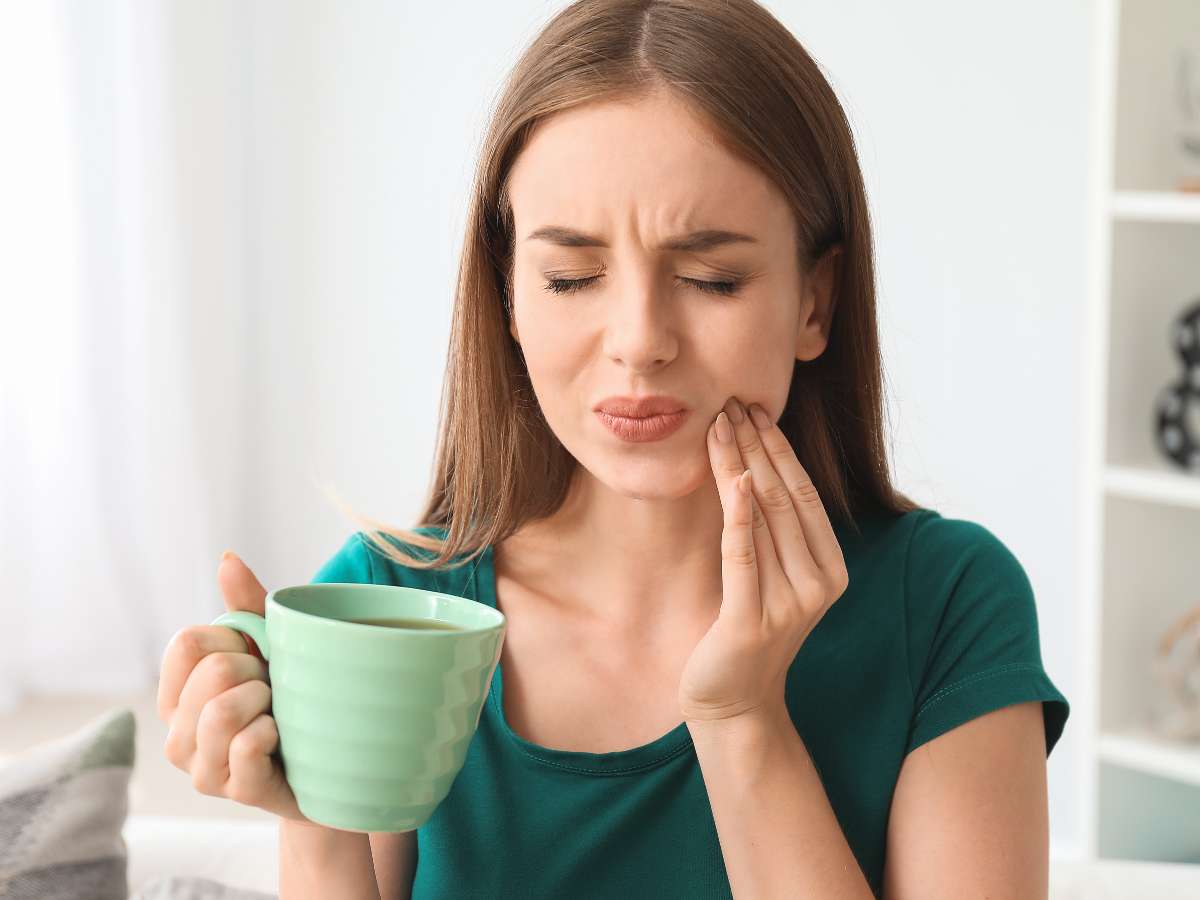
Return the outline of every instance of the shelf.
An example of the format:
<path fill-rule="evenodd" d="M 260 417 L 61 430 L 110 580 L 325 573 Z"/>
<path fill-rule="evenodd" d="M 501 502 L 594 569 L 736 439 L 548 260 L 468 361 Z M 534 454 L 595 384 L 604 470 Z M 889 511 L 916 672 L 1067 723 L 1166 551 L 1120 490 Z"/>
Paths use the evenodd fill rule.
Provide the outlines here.
<path fill-rule="evenodd" d="M 1200 472 L 1173 465 L 1161 449 L 1157 419 L 1165 393 L 1184 373 L 1174 323 L 1200 296 L 1200 192 L 1182 189 L 1200 177 L 1200 162 L 1191 150 L 1199 125 L 1193 117 L 1196 75 L 1200 73 L 1194 36 L 1200 33 L 1199 0 L 1098 0 L 1093 73 L 1096 89 L 1093 136 L 1096 159 L 1089 190 L 1095 215 L 1088 373 L 1094 393 L 1089 396 L 1088 464 L 1085 468 L 1084 507 L 1091 526 L 1084 542 L 1084 635 L 1087 641 L 1089 687 L 1096 690 L 1095 716 L 1089 723 L 1083 846 L 1085 857 L 1200 863 L 1200 741 L 1171 740 L 1152 731 L 1152 711 L 1163 699 L 1164 690 L 1153 663 L 1166 630 L 1196 608 L 1196 537 L 1200 532 Z"/>
<path fill-rule="evenodd" d="M 1165 503 L 1178 506 L 1200 509 L 1200 477 L 1162 469 L 1154 469 L 1131 466 L 1108 465 L 1104 473 L 1104 488 L 1109 494 L 1141 501 Z"/>
<path fill-rule="evenodd" d="M 1137 191 L 1126 190 L 1113 192 L 1110 207 L 1113 217 L 1118 220 L 1168 223 L 1170 222 L 1200 224 L 1200 193 L 1161 191 Z"/>
<path fill-rule="evenodd" d="M 1167 740 L 1144 728 L 1133 728 L 1116 733 L 1108 732 L 1101 735 L 1099 745 L 1100 758 L 1105 762 L 1151 775 L 1195 786 L 1200 786 L 1200 743 L 1189 743 Z"/>

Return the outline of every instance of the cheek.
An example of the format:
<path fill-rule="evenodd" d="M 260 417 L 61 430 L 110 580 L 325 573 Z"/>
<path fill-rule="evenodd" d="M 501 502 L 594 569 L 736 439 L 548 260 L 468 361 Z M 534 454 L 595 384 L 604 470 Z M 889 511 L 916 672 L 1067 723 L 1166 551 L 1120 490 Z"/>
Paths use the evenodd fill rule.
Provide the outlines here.
<path fill-rule="evenodd" d="M 729 324 L 723 333 L 713 339 L 706 354 L 723 387 L 741 399 L 760 403 L 775 414 L 782 409 L 787 397 L 796 360 L 795 323 L 768 316 L 756 316 L 751 319 Z"/>

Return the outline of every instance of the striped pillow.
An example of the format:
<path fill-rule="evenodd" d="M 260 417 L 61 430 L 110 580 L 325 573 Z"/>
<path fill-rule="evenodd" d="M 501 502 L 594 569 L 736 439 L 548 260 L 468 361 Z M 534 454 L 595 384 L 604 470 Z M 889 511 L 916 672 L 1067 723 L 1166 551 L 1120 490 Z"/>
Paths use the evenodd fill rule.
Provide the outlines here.
<path fill-rule="evenodd" d="M 128 810 L 128 787 L 134 761 L 135 716 L 131 708 L 113 709 L 67 736 L 34 747 L 0 765 L 0 898 L 7 900 L 110 900 L 124 900 L 127 896 L 127 849 L 121 833 Z"/>

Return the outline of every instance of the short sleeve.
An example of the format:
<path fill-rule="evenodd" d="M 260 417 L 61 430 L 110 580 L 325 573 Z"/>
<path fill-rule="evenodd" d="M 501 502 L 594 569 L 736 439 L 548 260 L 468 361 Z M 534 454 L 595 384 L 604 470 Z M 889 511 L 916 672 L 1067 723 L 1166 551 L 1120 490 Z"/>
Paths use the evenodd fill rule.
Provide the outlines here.
<path fill-rule="evenodd" d="M 371 559 L 371 554 L 360 532 L 354 532 L 347 539 L 338 551 L 321 566 L 310 583 L 352 583 L 371 584 L 375 582 Z"/>
<path fill-rule="evenodd" d="M 1032 586 L 1021 564 L 1003 542 L 985 527 L 970 521 L 943 517 L 930 509 L 915 524 L 910 539 L 905 574 L 910 677 L 914 694 L 914 709 L 907 752 L 960 724 L 991 711 L 1018 703 L 1042 700 L 1047 757 L 1064 730 L 1070 704 L 1044 671 L 1041 655 L 1036 604 Z"/>

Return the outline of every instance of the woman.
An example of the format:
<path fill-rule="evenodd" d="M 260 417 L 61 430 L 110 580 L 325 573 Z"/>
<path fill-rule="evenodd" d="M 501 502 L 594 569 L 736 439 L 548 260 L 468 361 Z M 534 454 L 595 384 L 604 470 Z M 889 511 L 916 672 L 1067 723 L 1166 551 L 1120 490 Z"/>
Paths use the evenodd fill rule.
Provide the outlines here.
<path fill-rule="evenodd" d="M 365 836 L 282 819 L 281 883 L 361 884 L 365 896 L 460 897 L 1045 897 L 1048 836 L 1045 760 L 1062 732 L 1070 707 L 1042 669 L 1033 591 L 1019 562 L 986 527 L 920 507 L 891 487 L 885 450 L 871 237 L 863 182 L 846 116 L 815 62 L 777 20 L 750 0 L 583 0 L 561 11 L 529 46 L 506 84 L 486 137 L 463 250 L 434 483 L 418 529 L 402 530 L 368 519 L 312 579 L 413 585 L 461 594 L 502 609 L 509 621 L 502 657 L 464 767 L 431 820 L 415 832 Z M 220 570 L 226 595 L 263 590 L 236 558 Z M 231 729 L 267 718 L 261 690 Z"/>

